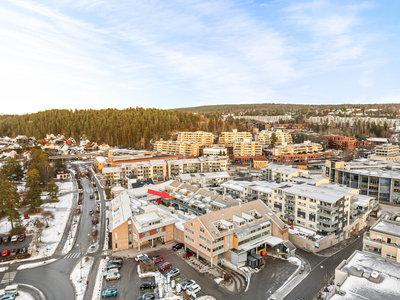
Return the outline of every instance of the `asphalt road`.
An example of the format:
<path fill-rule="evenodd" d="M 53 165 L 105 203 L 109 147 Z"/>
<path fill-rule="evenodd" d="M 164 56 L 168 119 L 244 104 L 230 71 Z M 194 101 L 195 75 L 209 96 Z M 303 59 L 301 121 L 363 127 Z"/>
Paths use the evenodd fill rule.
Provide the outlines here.
<path fill-rule="evenodd" d="M 348 258 L 355 250 L 362 250 L 362 234 L 353 244 L 352 244 L 335 254 L 328 258 L 324 258 L 316 265 L 314 267 L 305 279 L 296 286 L 285 298 L 285 300 L 294 300 L 300 297 L 305 299 L 303 300 L 312 300 L 326 283 L 327 283 L 328 279 L 334 275 L 335 269 L 343 260 Z"/>

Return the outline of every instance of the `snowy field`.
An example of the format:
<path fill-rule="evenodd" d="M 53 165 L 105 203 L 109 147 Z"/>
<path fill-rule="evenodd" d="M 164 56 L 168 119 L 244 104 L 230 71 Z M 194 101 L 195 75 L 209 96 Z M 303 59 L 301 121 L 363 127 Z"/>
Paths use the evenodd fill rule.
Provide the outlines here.
<path fill-rule="evenodd" d="M 77 300 L 81 300 L 85 297 L 84 296 L 87 286 L 86 282 L 88 278 L 89 273 L 94 261 L 94 257 L 84 257 L 86 256 L 82 257 L 80 262 L 77 263 L 72 272 L 70 277 L 71 281 L 74 286 L 75 290 L 75 299 Z M 82 261 L 82 269 L 81 267 L 81 263 Z M 82 280 L 81 277 L 81 273 L 82 275 Z M 88 258 L 87 262 L 86 258 Z"/>
<path fill-rule="evenodd" d="M 59 192 L 61 193 L 72 192 L 59 196 L 59 202 L 55 203 L 47 203 L 40 206 L 44 211 L 52 211 L 55 219 L 49 220 L 49 227 L 44 229 L 42 233 L 41 242 L 39 245 L 39 249 L 32 251 L 33 244 L 32 242 L 29 248 L 32 253 L 31 259 L 41 258 L 45 256 L 51 256 L 56 249 L 60 241 L 66 226 L 66 224 L 72 208 L 73 196 L 73 183 L 71 182 L 56 183 L 59 187 Z M 33 224 L 36 219 L 41 217 L 40 213 L 35 215 L 30 215 L 30 219 L 23 219 L 23 223 L 26 227 L 26 234 L 33 233 L 35 229 Z M 5 235 L 11 228 L 10 222 L 5 217 L 0 220 L 0 232 Z M 19 211 L 21 214 L 29 208 L 25 207 Z M 46 198 L 46 196 L 42 196 L 42 198 Z"/>

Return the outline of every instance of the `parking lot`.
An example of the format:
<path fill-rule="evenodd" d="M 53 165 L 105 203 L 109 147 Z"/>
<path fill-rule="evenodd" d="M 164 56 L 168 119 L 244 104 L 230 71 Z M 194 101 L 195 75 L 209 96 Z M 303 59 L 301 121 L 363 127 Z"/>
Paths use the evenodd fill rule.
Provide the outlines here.
<path fill-rule="evenodd" d="M 11 252 L 12 249 L 19 248 L 24 248 L 24 247 L 28 249 L 33 237 L 33 235 L 27 235 L 24 241 L 20 242 L 19 241 L 15 242 L 4 243 L 4 241 L 0 246 L 0 252 L 1 254 L 4 250 L 8 250 Z M 9 255 L 8 257 L 10 257 Z M 3 237 L 4 239 L 4 236 Z"/>

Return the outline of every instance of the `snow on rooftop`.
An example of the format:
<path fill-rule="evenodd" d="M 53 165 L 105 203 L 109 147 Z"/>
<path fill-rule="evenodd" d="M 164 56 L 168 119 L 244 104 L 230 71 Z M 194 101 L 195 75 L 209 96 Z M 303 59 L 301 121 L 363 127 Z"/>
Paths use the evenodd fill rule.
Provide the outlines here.
<path fill-rule="evenodd" d="M 400 236 L 400 223 L 396 223 L 398 222 L 383 220 L 384 219 L 380 220 L 372 226 L 371 230 L 375 230 L 398 236 Z"/>

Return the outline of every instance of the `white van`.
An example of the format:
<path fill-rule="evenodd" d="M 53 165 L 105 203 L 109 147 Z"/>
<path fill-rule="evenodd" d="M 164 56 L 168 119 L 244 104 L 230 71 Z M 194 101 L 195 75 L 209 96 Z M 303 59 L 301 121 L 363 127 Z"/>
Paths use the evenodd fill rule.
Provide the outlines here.
<path fill-rule="evenodd" d="M 13 284 L 15 285 L 10 285 L 6 286 L 5 291 L 4 289 L 6 295 L 7 294 L 11 294 L 18 295 L 18 284 Z"/>

